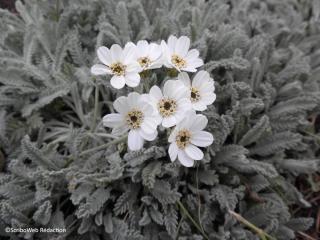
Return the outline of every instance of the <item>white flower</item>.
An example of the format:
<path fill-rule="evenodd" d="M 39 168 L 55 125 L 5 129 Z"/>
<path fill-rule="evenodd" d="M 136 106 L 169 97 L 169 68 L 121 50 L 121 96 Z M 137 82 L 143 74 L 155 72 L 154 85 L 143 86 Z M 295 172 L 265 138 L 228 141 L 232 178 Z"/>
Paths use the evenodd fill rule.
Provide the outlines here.
<path fill-rule="evenodd" d="M 143 146 L 144 140 L 152 141 L 156 138 L 157 134 L 157 122 L 154 116 L 154 110 L 152 106 L 144 101 L 141 95 L 135 92 L 131 92 L 127 97 L 122 96 L 122 97 L 117 98 L 113 104 L 114 108 L 118 113 L 112 113 L 107 115 L 103 117 L 103 122 L 104 126 L 108 127 L 113 128 L 112 133 L 116 135 L 123 134 L 129 130 L 128 139 L 128 146 L 130 150 L 140 150 Z"/>
<path fill-rule="evenodd" d="M 195 160 L 199 160 L 203 159 L 204 155 L 202 151 L 197 147 L 206 147 L 212 144 L 213 140 L 214 140 L 212 134 L 203 130 L 206 126 L 208 122 L 207 118 L 201 114 L 196 115 L 193 111 L 177 125 L 170 135 L 168 141 L 171 143 L 168 150 L 171 161 L 175 161 L 177 157 L 182 165 L 189 167 L 193 166 Z"/>
<path fill-rule="evenodd" d="M 164 85 L 162 93 L 161 89 L 157 86 L 153 86 L 150 90 L 148 97 L 149 100 L 153 106 L 157 113 L 157 119 L 159 123 L 162 122 L 162 126 L 167 128 L 175 125 L 181 121 L 184 117 L 187 111 L 192 110 L 191 102 L 189 98 L 189 90 L 180 81 L 172 80 L 168 80 Z"/>
<path fill-rule="evenodd" d="M 137 46 L 132 43 L 129 43 L 136 47 L 136 50 L 135 61 L 137 61 L 143 70 L 160 68 L 162 65 L 161 59 L 162 51 L 161 46 L 155 43 L 150 43 L 150 44 L 145 40 L 141 40 L 137 42 Z"/>
<path fill-rule="evenodd" d="M 163 53 L 163 60 L 166 67 L 171 68 L 173 67 L 179 71 L 196 72 L 198 67 L 203 66 L 203 60 L 199 58 L 199 51 L 195 49 L 191 49 L 189 52 L 190 43 L 190 39 L 186 36 L 182 36 L 178 39 L 174 36 L 171 35 L 168 39 L 168 42 L 162 41 L 161 45 Z"/>
<path fill-rule="evenodd" d="M 210 105 L 215 101 L 216 97 L 214 90 L 215 90 L 214 83 L 213 79 L 210 76 L 208 72 L 202 70 L 197 73 L 194 77 L 192 81 L 192 83 L 187 73 L 180 73 L 178 76 L 178 80 L 182 81 L 186 87 L 190 89 L 190 98 L 192 105 L 193 109 L 197 111 L 202 111 L 206 110 L 208 105 Z"/>
<path fill-rule="evenodd" d="M 141 69 L 140 65 L 134 60 L 135 56 L 135 48 L 130 44 L 126 44 L 123 50 L 118 44 L 113 44 L 109 50 L 108 48 L 103 46 L 98 48 L 97 53 L 98 58 L 102 64 L 97 64 L 93 65 L 91 69 L 91 73 L 95 75 L 103 75 L 108 74 L 113 75 L 110 82 L 113 87 L 117 89 L 123 88 L 125 84 L 131 87 L 135 87 L 139 85 L 140 81 L 140 77 L 139 73 Z"/>

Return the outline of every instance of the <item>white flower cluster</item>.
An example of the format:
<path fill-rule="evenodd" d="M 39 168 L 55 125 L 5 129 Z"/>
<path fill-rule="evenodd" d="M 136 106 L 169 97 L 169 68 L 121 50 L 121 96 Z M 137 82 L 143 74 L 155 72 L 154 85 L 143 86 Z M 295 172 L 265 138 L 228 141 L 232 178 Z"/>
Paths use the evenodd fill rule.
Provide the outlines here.
<path fill-rule="evenodd" d="M 177 79 L 170 79 L 165 82 L 162 89 L 155 84 L 146 95 L 135 92 L 129 93 L 127 97 L 123 96 L 116 99 L 113 104 L 114 108 L 117 112 L 106 115 L 103 119 L 104 126 L 112 128 L 112 134 L 121 135 L 128 132 L 128 148 L 134 151 L 142 148 L 145 141 L 153 141 L 157 137 L 159 124 L 171 131 L 168 141 L 170 144 L 168 152 L 172 162 L 178 158 L 181 164 L 187 167 L 193 166 L 195 160 L 203 159 L 203 151 L 198 147 L 206 147 L 212 144 L 213 138 L 211 133 L 203 131 L 209 121 L 203 114 L 196 114 L 196 111 L 205 111 L 208 105 L 212 104 L 216 99 L 214 83 L 208 72 L 202 70 L 196 73 L 192 80 L 186 72 L 196 72 L 199 67 L 203 65 L 203 60 L 199 58 L 199 51 L 195 49 L 190 49 L 190 39 L 185 36 L 178 38 L 170 36 L 167 42 L 162 41 L 160 45 L 142 40 L 136 43 L 128 42 L 123 49 L 117 44 L 112 45 L 110 49 L 106 47 L 98 47 L 97 56 L 101 63 L 93 65 L 90 72 L 95 75 L 112 75 L 110 83 L 115 89 L 121 89 L 126 85 L 130 87 L 137 87 L 140 82 L 140 73 L 146 70 L 159 68 L 163 66 L 176 69 L 179 73 Z"/>

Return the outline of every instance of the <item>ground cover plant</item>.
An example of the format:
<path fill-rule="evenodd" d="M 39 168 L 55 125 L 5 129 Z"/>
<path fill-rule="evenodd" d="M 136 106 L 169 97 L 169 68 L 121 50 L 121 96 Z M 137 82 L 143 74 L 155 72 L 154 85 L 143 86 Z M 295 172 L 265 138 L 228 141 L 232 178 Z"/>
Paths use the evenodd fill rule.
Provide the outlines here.
<path fill-rule="evenodd" d="M 3 239 L 160 239 L 178 239 L 182 240 L 221 239 L 317 239 L 317 232 L 308 232 L 308 229 L 319 229 L 318 199 L 319 185 L 319 173 L 320 47 L 320 5 L 318 0 L 232 0 L 189 1 L 185 0 L 107 0 L 51 1 L 29 0 L 15 2 L 15 8 L 0 9 L 0 234 Z M 196 111 L 184 115 L 206 127 L 206 144 L 197 142 L 191 151 L 185 149 L 186 143 L 176 141 L 178 137 L 191 138 L 192 132 L 182 132 L 183 116 L 168 120 L 168 115 L 161 115 L 160 104 L 154 98 L 159 91 L 173 97 L 165 89 L 192 89 L 198 73 L 209 82 L 210 99 L 202 105 L 184 99 L 188 109 Z M 107 53 L 115 43 L 123 51 L 150 43 L 158 53 L 145 60 L 136 55 L 136 67 L 123 68 L 128 62 L 109 64 Z M 135 101 L 137 95 L 148 100 L 138 106 L 145 110 L 129 112 L 135 118 L 125 120 L 124 125 L 115 125 L 113 121 L 118 115 L 117 103 Z M 169 55 L 170 38 L 182 39 L 181 44 L 190 41 L 190 48 L 199 51 L 199 56 L 193 52 L 191 68 L 178 56 Z M 65 233 L 21 232 L 6 232 L 7 227 L 18 229 L 47 227 L 66 229 Z M 145 116 L 156 118 L 156 125 L 141 126 Z M 145 105 L 150 104 L 160 111 L 156 117 L 152 116 Z M 125 71 L 129 77 L 121 78 Z M 136 133 L 140 126 L 144 131 Z M 136 68 L 138 62 L 143 69 Z"/>

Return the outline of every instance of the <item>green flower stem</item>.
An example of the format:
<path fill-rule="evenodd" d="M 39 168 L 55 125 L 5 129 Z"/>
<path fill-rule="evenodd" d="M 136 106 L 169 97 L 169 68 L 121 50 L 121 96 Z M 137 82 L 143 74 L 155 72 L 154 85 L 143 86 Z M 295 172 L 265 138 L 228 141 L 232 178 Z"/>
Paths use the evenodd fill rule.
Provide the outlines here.
<path fill-rule="evenodd" d="M 56 20 L 58 23 L 60 16 L 60 0 L 56 0 L 56 14 L 55 18 L 56 16 Z"/>
<path fill-rule="evenodd" d="M 308 135 L 312 137 L 318 141 L 319 143 L 320 141 L 320 136 L 317 135 L 309 132 L 307 131 L 301 131 Z"/>
<path fill-rule="evenodd" d="M 103 150 L 112 145 L 118 144 L 118 143 L 122 142 L 127 139 L 128 134 L 126 134 L 122 136 L 111 141 L 107 143 L 94 148 L 88 149 L 84 151 L 79 154 L 79 157 L 81 157 L 85 155 L 93 153 L 98 151 Z M 67 160 L 65 167 L 68 167 L 70 164 L 74 159 L 75 158 L 71 157 Z"/>
<path fill-rule="evenodd" d="M 99 106 L 99 87 L 96 82 L 95 86 L 94 105 L 94 111 L 92 121 L 90 128 L 90 133 L 87 134 L 89 134 L 93 133 L 96 127 L 98 114 Z M 84 141 L 81 143 L 80 148 L 81 149 L 87 144 L 89 139 L 89 135 L 87 135 L 86 137 L 85 135 Z"/>
<path fill-rule="evenodd" d="M 198 223 L 196 222 L 187 210 L 182 203 L 178 200 L 177 203 L 184 215 L 189 218 L 189 219 L 193 224 L 202 234 L 205 239 L 209 240 L 209 239 L 205 232 L 203 231 L 202 230 Z"/>
<path fill-rule="evenodd" d="M 276 240 L 275 238 L 271 236 L 267 233 L 250 222 L 244 218 L 239 214 L 231 210 L 227 211 L 240 222 L 245 225 L 253 231 L 257 233 L 257 234 L 261 239 L 262 240 Z"/>
<path fill-rule="evenodd" d="M 97 147 L 92 148 L 84 151 L 79 154 L 80 157 L 85 155 L 89 154 L 105 149 L 110 146 L 122 142 L 127 139 L 128 134 L 126 134 L 122 136 L 107 143 L 99 146 Z"/>
<path fill-rule="evenodd" d="M 177 240 L 179 236 L 179 232 L 183 221 L 185 217 L 185 216 L 183 213 L 182 216 L 177 227 L 175 240 Z"/>
<path fill-rule="evenodd" d="M 198 205 L 198 218 L 199 224 L 201 228 L 202 232 L 204 232 L 203 225 L 202 227 L 201 214 L 201 202 L 199 190 L 199 179 L 198 177 L 199 165 L 197 165 L 196 176 L 196 185 L 197 189 Z"/>
<path fill-rule="evenodd" d="M 94 109 L 94 113 L 92 122 L 91 131 L 91 132 L 94 131 L 94 130 L 96 126 L 98 113 L 99 107 L 99 87 L 96 83 L 95 88 L 95 94 Z"/>

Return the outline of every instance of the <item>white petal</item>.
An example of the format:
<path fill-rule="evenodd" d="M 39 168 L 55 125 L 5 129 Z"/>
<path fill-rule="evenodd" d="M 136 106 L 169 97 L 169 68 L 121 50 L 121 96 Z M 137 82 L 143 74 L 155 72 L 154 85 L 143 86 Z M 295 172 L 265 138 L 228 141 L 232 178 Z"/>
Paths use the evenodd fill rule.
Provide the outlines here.
<path fill-rule="evenodd" d="M 157 125 L 160 125 L 163 119 L 161 115 L 160 114 L 156 114 L 155 113 L 154 118 L 157 123 Z"/>
<path fill-rule="evenodd" d="M 198 132 L 193 132 L 191 137 L 190 142 L 195 145 L 201 147 L 206 147 L 212 144 L 214 139 L 211 133 L 204 131 L 196 131 Z"/>
<path fill-rule="evenodd" d="M 120 113 L 125 114 L 129 111 L 129 105 L 128 107 L 127 97 L 122 96 L 118 98 L 114 101 L 113 106 L 116 111 Z"/>
<path fill-rule="evenodd" d="M 162 92 L 161 91 L 159 87 L 158 86 L 154 86 L 150 89 L 150 93 L 149 93 L 151 97 L 155 98 L 157 100 L 161 100 L 159 99 L 163 98 Z"/>
<path fill-rule="evenodd" d="M 138 52 L 137 54 L 142 57 L 143 56 L 147 56 L 148 54 L 148 45 L 149 45 L 147 41 L 145 40 L 141 40 L 137 42 L 137 52 Z"/>
<path fill-rule="evenodd" d="M 200 89 L 210 91 L 214 91 L 215 89 L 214 82 L 213 78 L 209 77 L 210 78 L 207 78 L 206 82 L 201 85 Z"/>
<path fill-rule="evenodd" d="M 102 46 L 97 49 L 97 54 L 98 58 L 103 64 L 108 65 L 108 66 L 112 64 L 112 60 L 110 51 L 107 47 L 103 46 Z"/>
<path fill-rule="evenodd" d="M 189 157 L 183 150 L 179 150 L 178 154 L 178 158 L 181 164 L 186 167 L 192 167 L 194 163 L 194 160 Z"/>
<path fill-rule="evenodd" d="M 150 95 L 145 93 L 140 95 L 140 99 L 141 101 L 146 103 L 150 103 L 151 99 L 150 100 Z"/>
<path fill-rule="evenodd" d="M 175 141 L 176 136 L 178 129 L 176 126 L 174 129 L 170 134 L 168 140 L 169 143 L 171 143 Z"/>
<path fill-rule="evenodd" d="M 203 65 L 204 64 L 202 59 L 198 58 L 194 59 L 189 61 L 190 60 L 186 60 L 187 62 L 187 66 L 191 68 L 194 67 L 192 68 L 197 68 Z"/>
<path fill-rule="evenodd" d="M 132 42 L 127 42 L 125 46 L 126 47 L 136 47 L 136 45 Z"/>
<path fill-rule="evenodd" d="M 186 57 L 187 60 L 191 60 L 197 58 L 198 58 L 199 54 L 199 51 L 195 49 L 191 49 L 188 53 Z"/>
<path fill-rule="evenodd" d="M 161 60 L 165 66 L 169 68 L 169 67 L 173 66 L 171 62 L 171 53 L 168 46 L 165 41 L 162 40 L 161 43 L 161 47 L 162 55 Z"/>
<path fill-rule="evenodd" d="M 161 40 L 160 45 L 162 53 L 162 57 L 163 57 L 167 56 L 168 52 L 168 47 L 167 43 L 163 40 Z"/>
<path fill-rule="evenodd" d="M 198 131 L 202 130 L 207 126 L 208 122 L 208 121 L 207 117 L 201 114 L 197 114 L 192 117 L 192 120 L 190 117 L 190 121 L 191 125 L 189 127 L 191 131 Z"/>
<path fill-rule="evenodd" d="M 190 104 L 182 106 L 178 104 L 178 108 L 175 114 L 174 115 L 176 119 L 177 124 L 180 123 L 185 117 L 188 121 L 186 122 L 189 122 L 190 119 L 191 121 L 190 116 L 191 112 L 195 112 L 194 111 L 192 108 L 191 102 Z M 184 123 L 185 127 L 189 127 L 190 124 L 186 125 Z M 188 100 L 187 98 L 186 100 Z"/>
<path fill-rule="evenodd" d="M 177 80 L 176 83 L 176 85 L 172 92 L 173 95 L 171 97 L 177 100 L 185 98 L 189 99 L 190 97 L 190 88 L 186 86 L 181 82 L 183 81 Z"/>
<path fill-rule="evenodd" d="M 108 67 L 104 65 L 100 64 L 96 64 L 92 66 L 91 69 L 91 73 L 94 75 L 100 75 L 111 74 L 110 68 L 109 70 Z"/>
<path fill-rule="evenodd" d="M 186 111 L 191 109 L 192 108 L 190 99 L 188 98 L 182 98 L 178 100 L 177 103 L 178 111 Z"/>
<path fill-rule="evenodd" d="M 112 129 L 112 134 L 118 136 L 120 136 L 127 132 L 129 129 L 127 125 L 126 124 L 122 124 L 124 125 L 117 126 Z"/>
<path fill-rule="evenodd" d="M 192 86 L 197 88 L 201 88 L 201 86 L 209 81 L 210 77 L 209 73 L 203 70 L 202 70 L 198 72 L 193 79 Z"/>
<path fill-rule="evenodd" d="M 168 97 L 171 98 L 176 99 L 185 98 L 189 98 L 189 89 L 179 80 L 168 80 L 164 85 L 163 90 L 163 94 Z"/>
<path fill-rule="evenodd" d="M 142 94 L 141 96 L 142 100 L 141 99 L 140 103 L 144 104 L 143 107 L 140 107 L 143 112 L 145 116 L 145 117 L 149 117 L 153 118 L 156 123 L 157 121 L 157 125 L 159 125 L 161 123 L 162 119 L 159 120 L 159 114 L 157 106 L 157 102 L 153 98 L 148 95 L 148 97 L 143 96 L 146 94 Z"/>
<path fill-rule="evenodd" d="M 193 109 L 197 111 L 203 111 L 207 109 L 207 105 L 202 101 L 201 100 L 197 102 L 193 102 L 192 105 Z"/>
<path fill-rule="evenodd" d="M 188 111 L 183 113 L 186 114 L 183 117 L 178 119 L 179 123 L 178 121 L 177 127 L 176 125 L 177 130 L 184 129 L 189 129 L 191 124 L 192 124 L 193 114 L 195 115 L 195 112 L 193 111 Z"/>
<path fill-rule="evenodd" d="M 194 67 L 189 65 L 188 66 L 181 69 L 182 71 L 191 72 L 193 73 L 197 71 L 198 70 Z"/>
<path fill-rule="evenodd" d="M 123 51 L 122 55 L 122 59 L 121 59 L 124 64 L 127 65 L 134 61 L 135 61 L 136 51 L 136 47 L 132 42 L 128 42 L 130 43 L 127 43 Z"/>
<path fill-rule="evenodd" d="M 192 144 L 188 144 L 185 148 L 186 149 L 184 149 L 187 155 L 191 158 L 195 160 L 199 160 L 203 159 L 204 155 L 202 151 L 197 147 Z"/>
<path fill-rule="evenodd" d="M 172 51 L 176 50 L 175 49 L 175 46 L 177 42 L 177 37 L 176 37 L 172 35 L 170 37 L 169 35 L 167 46 L 168 44 L 168 48 Z"/>
<path fill-rule="evenodd" d="M 113 128 L 114 127 L 119 126 L 123 124 L 123 116 L 120 114 L 116 113 L 112 113 L 104 116 L 102 122 L 103 120 L 103 125 L 107 127 Z"/>
<path fill-rule="evenodd" d="M 129 106 L 129 108 L 137 108 L 139 105 L 141 95 L 136 92 L 133 92 L 129 93 L 127 98 L 127 102 Z"/>
<path fill-rule="evenodd" d="M 131 72 L 133 73 L 128 73 L 125 75 L 126 83 L 129 87 L 135 87 L 139 85 L 140 81 L 140 75 L 137 73 L 135 73 Z"/>
<path fill-rule="evenodd" d="M 181 110 L 179 111 L 177 111 L 173 116 L 175 117 L 176 123 L 175 123 L 176 125 L 181 123 L 183 119 L 188 118 L 187 113 L 189 111 Z"/>
<path fill-rule="evenodd" d="M 156 130 L 150 133 L 145 132 L 143 129 L 139 129 L 139 133 L 142 138 L 148 141 L 152 141 L 156 139 L 155 138 L 157 137 L 158 132 Z"/>
<path fill-rule="evenodd" d="M 154 69 L 161 68 L 163 64 L 163 62 L 159 60 L 158 61 L 151 63 L 147 69 Z"/>
<path fill-rule="evenodd" d="M 176 159 L 178 154 L 179 149 L 178 148 L 178 147 L 175 142 L 174 142 L 170 144 L 168 151 L 170 158 L 170 159 L 173 163 Z"/>
<path fill-rule="evenodd" d="M 113 63 L 116 62 L 120 61 L 120 60 L 122 56 L 122 47 L 121 49 L 120 45 L 116 44 L 113 44 L 110 49 L 112 61 Z"/>
<path fill-rule="evenodd" d="M 159 59 L 160 58 L 162 53 L 161 48 L 161 46 L 155 43 L 151 43 L 149 46 L 149 56 L 151 60 L 151 61 L 155 61 Z"/>
<path fill-rule="evenodd" d="M 172 127 L 173 126 L 177 124 L 177 120 L 176 120 L 175 116 L 171 116 L 163 118 L 162 122 L 162 126 L 166 128 Z"/>
<path fill-rule="evenodd" d="M 202 95 L 201 97 L 201 101 L 207 105 L 211 105 L 216 99 L 216 94 L 212 93 L 208 93 L 210 94 Z"/>
<path fill-rule="evenodd" d="M 163 95 L 167 97 L 167 96 L 171 96 L 172 94 L 173 89 L 175 85 L 175 80 L 167 80 L 164 85 L 163 88 Z"/>
<path fill-rule="evenodd" d="M 141 129 L 148 134 L 150 134 L 154 132 L 155 131 L 156 131 L 157 126 L 157 122 L 152 118 L 151 117 L 147 117 L 146 119 L 145 117 L 141 125 Z"/>
<path fill-rule="evenodd" d="M 199 91 L 201 96 L 206 95 L 213 94 L 215 90 L 214 84 L 212 80 L 212 83 L 210 78 L 208 82 L 202 83 L 202 85 L 196 89 L 200 90 Z"/>
<path fill-rule="evenodd" d="M 129 62 L 131 63 L 127 65 L 126 70 L 127 73 L 132 73 L 130 72 L 138 73 L 142 71 L 143 70 L 139 63 L 134 61 L 135 62 Z"/>
<path fill-rule="evenodd" d="M 189 77 L 187 73 L 183 72 L 181 72 L 180 74 L 179 72 L 178 78 L 182 83 L 183 81 L 183 84 L 187 87 L 191 87 L 191 82 Z"/>
<path fill-rule="evenodd" d="M 175 46 L 175 54 L 176 52 L 179 56 L 184 58 L 187 54 L 190 46 L 190 40 L 189 38 L 185 36 L 181 36 L 177 41 L 176 45 Z"/>
<path fill-rule="evenodd" d="M 111 79 L 110 82 L 113 87 L 117 89 L 120 89 L 124 87 L 125 83 L 125 78 L 122 76 L 118 76 L 114 75 Z"/>
<path fill-rule="evenodd" d="M 142 137 L 140 135 L 138 130 L 130 130 L 129 134 L 128 135 L 128 145 L 129 149 L 133 151 L 140 150 L 143 146 L 144 141 Z"/>
<path fill-rule="evenodd" d="M 163 65 L 167 68 L 175 68 L 175 66 L 171 63 L 172 62 L 166 59 L 163 60 Z"/>
<path fill-rule="evenodd" d="M 149 102 L 145 102 L 144 96 L 142 95 L 141 95 L 139 103 L 139 107 L 143 112 L 145 116 L 145 120 L 147 115 L 148 116 L 150 117 L 155 114 L 154 108 L 153 107 L 150 102 L 149 100 Z"/>

